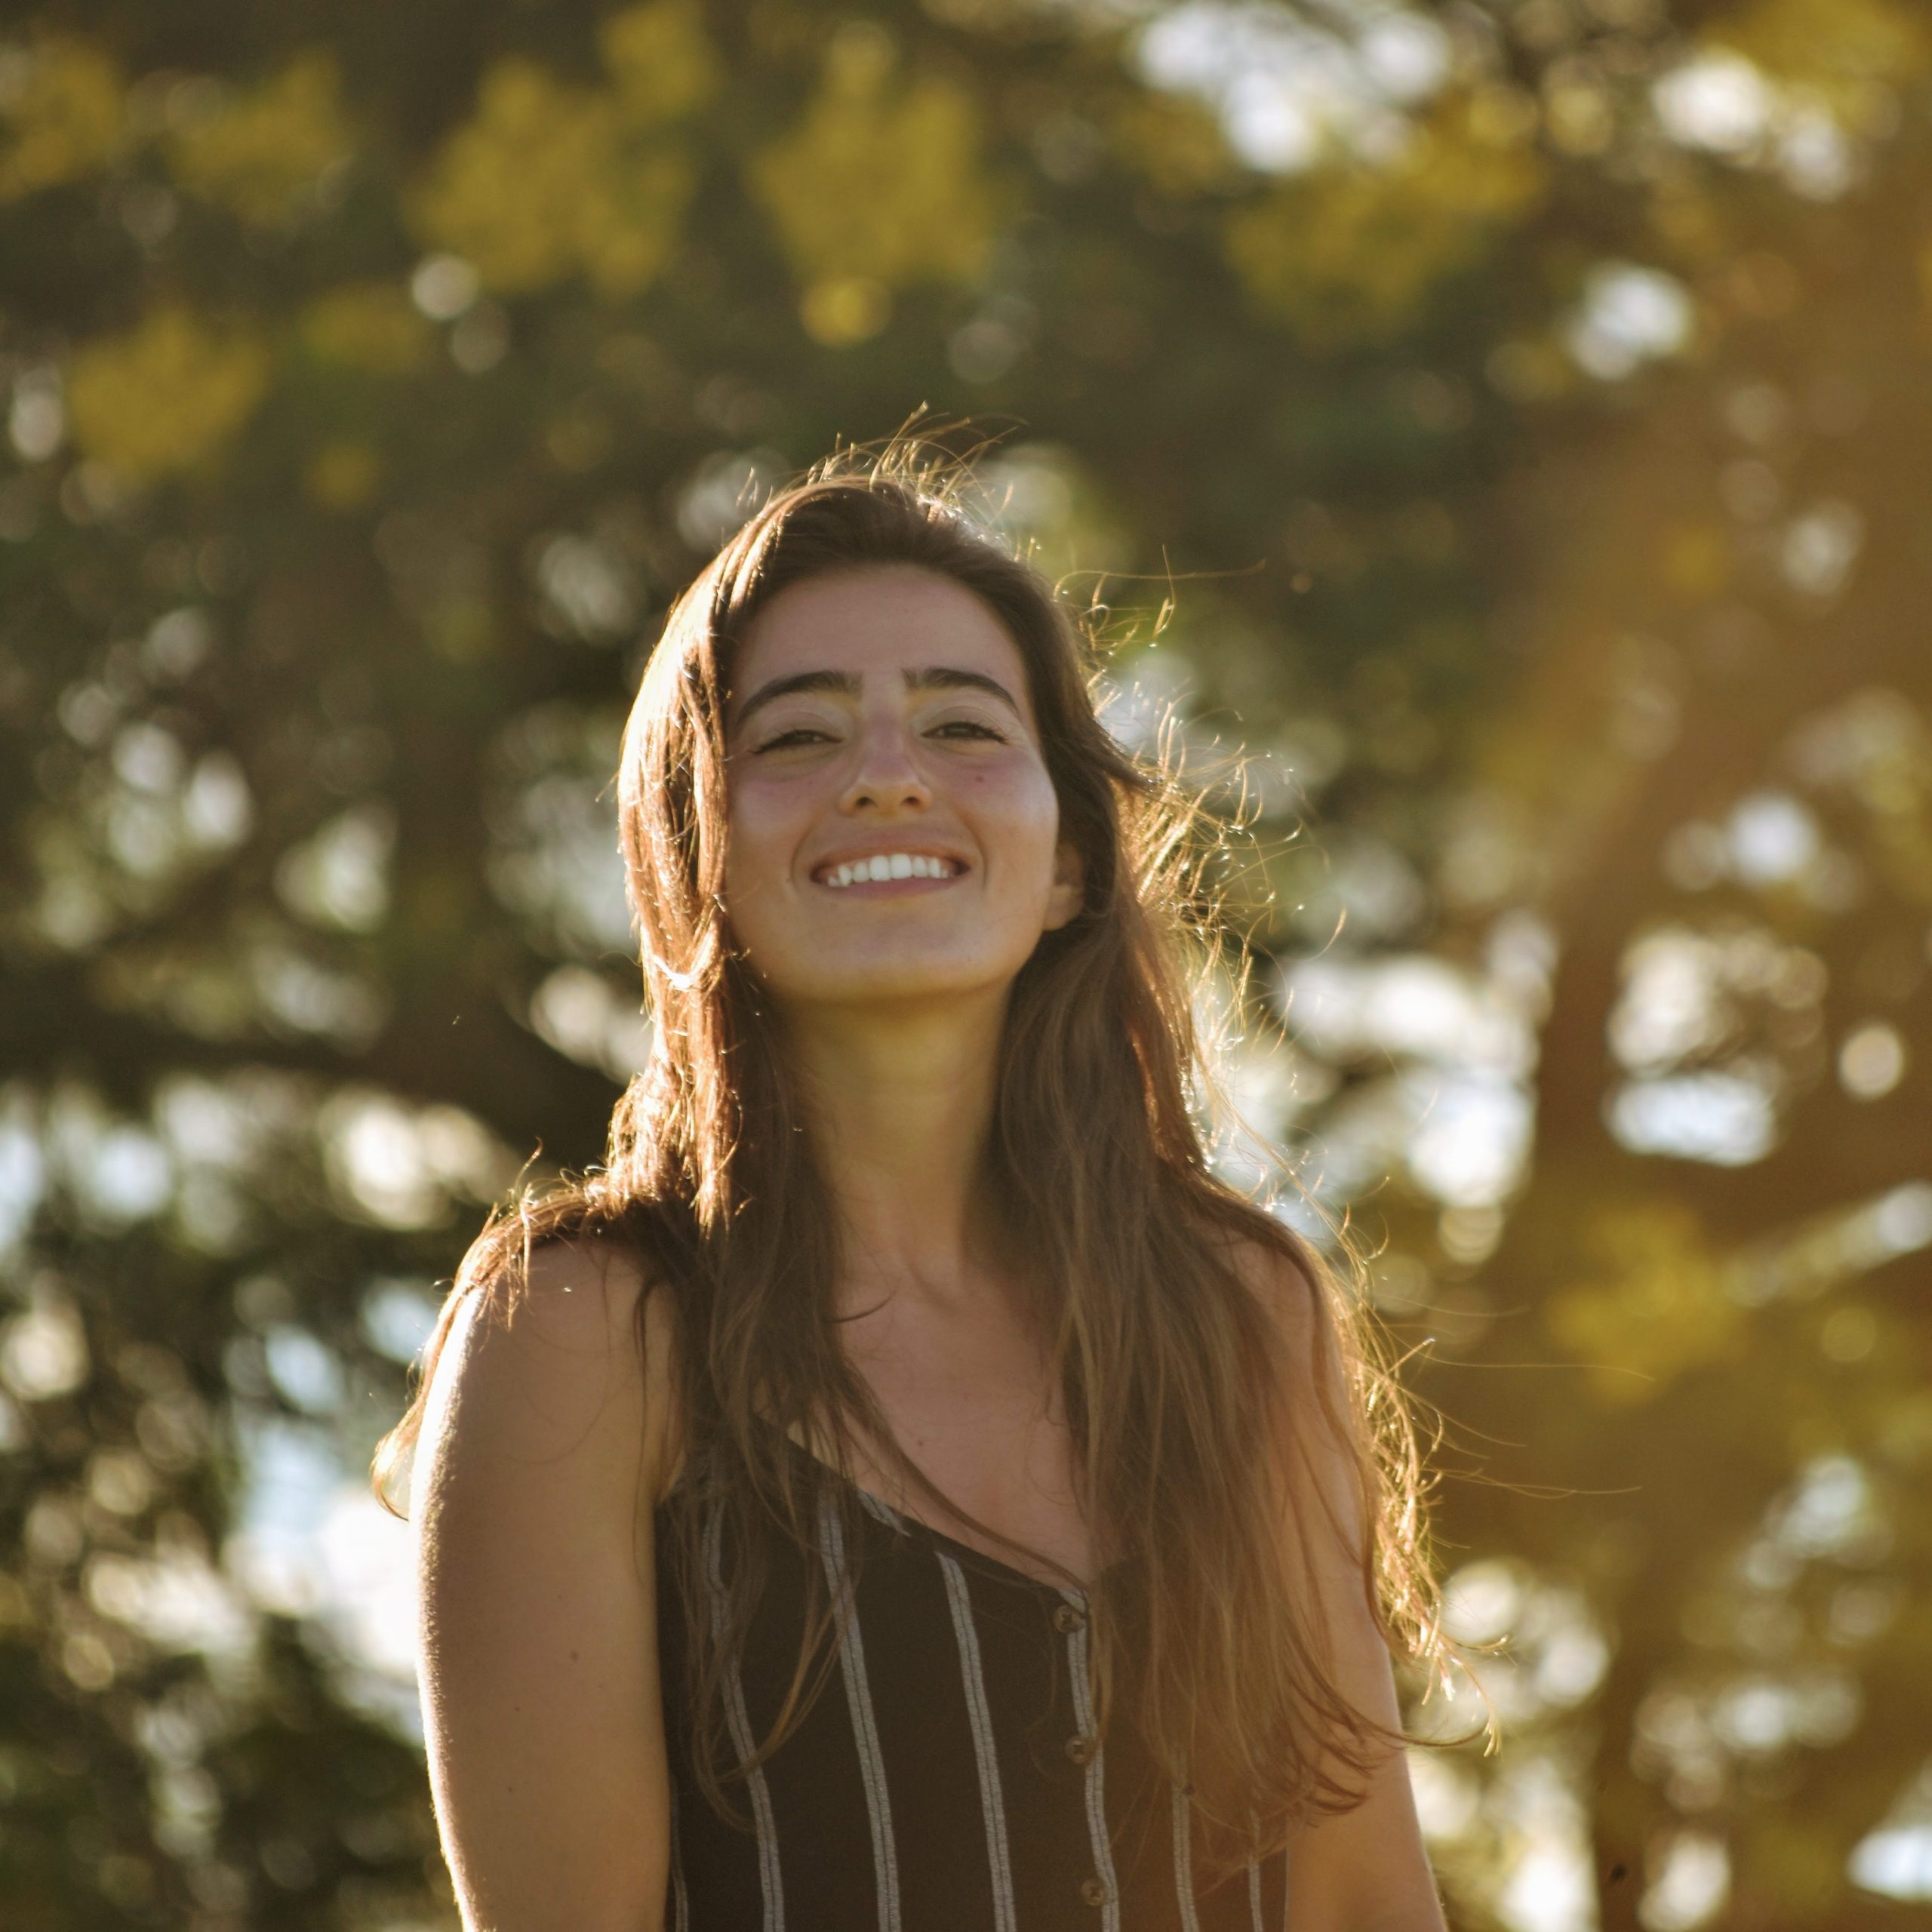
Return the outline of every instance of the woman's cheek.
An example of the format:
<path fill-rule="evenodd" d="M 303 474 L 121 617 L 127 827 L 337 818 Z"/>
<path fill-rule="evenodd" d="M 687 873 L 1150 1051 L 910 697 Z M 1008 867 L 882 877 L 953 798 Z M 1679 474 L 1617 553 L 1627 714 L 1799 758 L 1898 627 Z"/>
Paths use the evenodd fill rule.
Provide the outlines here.
<path fill-rule="evenodd" d="M 1058 838 L 1059 815 L 1057 797 L 1045 774 L 1029 771 L 1001 778 L 992 773 L 978 775 L 986 789 L 982 796 L 982 807 L 1006 843 L 1044 848 L 1050 857 Z"/>
<path fill-rule="evenodd" d="M 786 800 L 767 786 L 749 780 L 734 794 L 727 835 L 730 841 L 728 869 L 740 869 L 747 877 L 767 875 L 783 868 L 784 858 L 796 842 L 792 823 L 797 813 L 786 810 Z"/>
<path fill-rule="evenodd" d="M 764 906 L 775 897 L 774 888 L 782 881 L 780 868 L 776 866 L 771 851 L 749 824 L 733 836 L 725 863 L 724 894 L 728 906 L 734 909 L 740 919 L 758 919 Z"/>

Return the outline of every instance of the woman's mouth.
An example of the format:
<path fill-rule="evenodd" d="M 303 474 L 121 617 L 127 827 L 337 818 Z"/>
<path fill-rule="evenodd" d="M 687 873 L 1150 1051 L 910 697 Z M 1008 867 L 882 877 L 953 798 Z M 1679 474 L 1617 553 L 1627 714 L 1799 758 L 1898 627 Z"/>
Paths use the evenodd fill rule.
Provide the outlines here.
<path fill-rule="evenodd" d="M 967 870 L 964 863 L 949 855 L 900 851 L 863 854 L 814 869 L 814 881 L 838 891 L 857 891 L 867 897 L 933 889 L 949 884 Z"/>

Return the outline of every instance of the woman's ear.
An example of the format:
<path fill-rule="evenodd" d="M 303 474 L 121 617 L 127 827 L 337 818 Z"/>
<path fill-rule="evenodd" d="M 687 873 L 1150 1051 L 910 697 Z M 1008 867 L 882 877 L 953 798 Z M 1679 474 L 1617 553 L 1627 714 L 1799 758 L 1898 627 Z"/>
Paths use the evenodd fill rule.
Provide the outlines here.
<path fill-rule="evenodd" d="M 1044 928 L 1054 931 L 1066 924 L 1079 913 L 1084 906 L 1085 869 L 1081 852 L 1071 840 L 1062 839 L 1057 845 L 1053 884 Z"/>

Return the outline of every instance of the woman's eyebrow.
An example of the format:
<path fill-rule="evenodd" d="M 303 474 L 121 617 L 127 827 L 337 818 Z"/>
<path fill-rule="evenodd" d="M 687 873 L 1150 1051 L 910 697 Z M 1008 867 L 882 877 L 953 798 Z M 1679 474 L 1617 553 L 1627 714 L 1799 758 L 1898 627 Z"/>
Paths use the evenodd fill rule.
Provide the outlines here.
<path fill-rule="evenodd" d="M 759 708 L 780 697 L 798 691 L 829 691 L 857 698 L 860 694 L 861 681 L 857 673 L 820 669 L 789 674 L 768 681 L 747 697 L 737 713 L 733 728 L 740 728 Z"/>
<path fill-rule="evenodd" d="M 946 688 L 973 688 L 982 690 L 1000 699 L 1017 718 L 1021 716 L 1020 708 L 1012 695 L 997 681 L 987 675 L 964 669 L 935 666 L 904 672 L 906 688 L 910 691 Z"/>
<path fill-rule="evenodd" d="M 861 694 L 861 680 L 856 672 L 827 669 L 816 669 L 792 673 L 767 681 L 748 696 L 737 711 L 732 728 L 741 728 L 757 709 L 780 697 L 801 691 L 824 691 L 854 698 Z M 908 691 L 936 689 L 968 688 L 983 690 L 996 697 L 1020 718 L 1020 708 L 1011 694 L 995 679 L 985 674 L 958 667 L 935 666 L 906 669 L 903 674 Z"/>

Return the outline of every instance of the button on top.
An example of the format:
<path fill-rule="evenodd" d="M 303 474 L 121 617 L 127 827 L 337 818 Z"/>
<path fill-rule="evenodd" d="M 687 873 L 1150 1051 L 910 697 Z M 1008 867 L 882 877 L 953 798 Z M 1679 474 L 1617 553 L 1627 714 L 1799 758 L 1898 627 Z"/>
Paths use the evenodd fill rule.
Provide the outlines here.
<path fill-rule="evenodd" d="M 1088 1622 L 1085 1613 L 1072 1604 L 1063 1601 L 1054 1609 L 1053 1621 L 1056 1629 L 1063 1632 L 1072 1632 L 1084 1628 Z"/>
<path fill-rule="evenodd" d="M 1105 1883 L 1097 1877 L 1091 1877 L 1082 1882 L 1080 1889 L 1082 1900 L 1090 1906 L 1098 1906 L 1106 1904 L 1109 1896 Z"/>
<path fill-rule="evenodd" d="M 1084 1765 L 1091 1762 L 1096 1754 L 1095 1740 L 1089 1737 L 1077 1735 L 1067 1740 L 1065 1747 L 1067 1755 L 1077 1764 Z"/>

